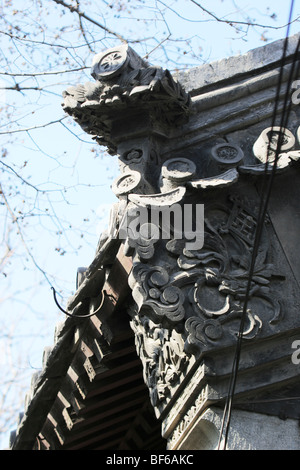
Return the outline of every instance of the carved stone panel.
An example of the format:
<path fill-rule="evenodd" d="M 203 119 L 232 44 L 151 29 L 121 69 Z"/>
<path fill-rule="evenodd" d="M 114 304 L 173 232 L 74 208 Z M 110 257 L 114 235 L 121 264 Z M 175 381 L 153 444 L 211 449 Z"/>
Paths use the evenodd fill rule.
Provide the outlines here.
<path fill-rule="evenodd" d="M 141 316 L 135 315 L 131 321 L 131 326 L 135 334 L 135 339 L 137 352 L 143 363 L 144 380 L 148 387 L 151 403 L 156 409 L 163 403 L 170 399 L 172 392 L 172 388 L 179 383 L 181 377 L 187 367 L 188 357 L 184 351 L 184 343 L 181 333 L 173 329 L 163 328 L 160 323 L 155 323 L 145 315 Z"/>
<path fill-rule="evenodd" d="M 158 415 L 168 408 L 171 396 L 182 387 L 185 380 L 197 362 L 201 363 L 203 357 L 214 355 L 221 351 L 235 348 L 242 316 L 257 222 L 258 200 L 254 193 L 248 195 L 228 190 L 218 202 L 209 202 L 205 205 L 204 246 L 198 250 L 186 250 L 186 239 L 158 240 L 147 260 L 135 251 L 133 269 L 129 279 L 135 306 L 135 312 L 132 324 L 134 331 L 139 331 L 144 343 L 148 341 L 152 344 L 155 330 L 155 340 L 161 351 L 166 347 L 180 358 L 175 381 L 169 379 L 159 361 L 152 368 L 149 376 L 149 358 L 140 344 L 138 350 L 143 362 L 146 382 L 149 386 L 153 404 L 157 409 Z M 286 286 L 285 276 L 286 267 L 282 272 L 276 260 L 272 230 L 267 217 L 262 234 L 260 247 L 257 254 L 246 313 L 243 337 L 244 342 L 249 344 L 273 335 L 279 330 L 286 311 L 285 299 L 278 289 Z M 161 396 L 156 395 L 158 386 L 165 391 Z M 178 355 L 178 344 L 182 354 Z M 176 342 L 169 340 L 175 336 Z"/>

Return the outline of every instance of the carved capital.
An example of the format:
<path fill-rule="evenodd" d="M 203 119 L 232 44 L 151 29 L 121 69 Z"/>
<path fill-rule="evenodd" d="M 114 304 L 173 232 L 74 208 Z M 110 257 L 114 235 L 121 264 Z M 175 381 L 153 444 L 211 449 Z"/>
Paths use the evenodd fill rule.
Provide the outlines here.
<path fill-rule="evenodd" d="M 109 153 L 116 154 L 119 140 L 118 135 L 118 129 L 126 123 L 127 128 L 131 119 L 134 123 L 143 121 L 146 127 L 145 134 L 151 132 L 151 122 L 158 121 L 161 127 L 173 126 L 183 122 L 189 113 L 190 107 L 190 97 L 174 79 L 168 70 L 164 70 L 160 67 L 151 66 L 144 60 L 131 48 L 126 43 L 96 55 L 92 63 L 91 74 L 95 81 L 68 88 L 63 94 L 64 99 L 63 109 L 74 118 L 83 129 L 88 133 L 101 145 L 107 146 Z"/>
<path fill-rule="evenodd" d="M 144 379 L 148 386 L 152 403 L 158 416 L 168 413 L 181 393 L 187 409 L 192 398 L 183 390 L 188 382 L 193 394 L 200 396 L 205 382 L 212 382 L 212 395 L 216 401 L 224 397 L 232 363 L 228 364 L 234 353 L 247 290 L 250 266 L 254 267 L 244 325 L 243 342 L 246 351 L 254 351 L 257 344 L 262 354 L 243 367 L 251 372 L 253 365 L 267 369 L 269 344 L 290 330 L 300 328 L 300 323 L 294 316 L 297 305 L 294 283 L 286 281 L 293 278 L 272 225 L 266 216 L 261 234 L 260 245 L 252 266 L 252 259 L 260 202 L 257 191 L 262 176 L 273 173 L 276 154 L 280 143 L 276 174 L 288 170 L 300 157 L 300 130 L 294 122 L 291 129 L 270 128 L 252 118 L 251 129 L 236 128 L 227 135 L 222 131 L 225 120 L 231 120 L 225 109 L 216 117 L 221 129 L 210 133 L 214 113 L 210 110 L 201 111 L 199 103 L 191 98 L 167 70 L 149 65 L 126 44 L 95 55 L 91 72 L 95 81 L 69 88 L 64 94 L 63 108 L 100 144 L 106 146 L 111 154 L 118 154 L 120 174 L 111 187 L 119 200 L 115 231 L 99 244 L 99 255 L 101 259 L 105 246 L 119 246 L 121 237 L 126 256 L 132 257 L 133 265 L 129 280 L 132 296 L 130 303 L 131 326 L 135 333 L 137 351 L 143 363 Z M 181 223 L 186 220 L 185 207 L 189 206 L 194 215 L 199 205 L 204 205 L 203 246 L 190 249 L 190 239 L 183 229 L 180 237 L 174 223 L 168 222 L 170 237 L 164 237 L 164 211 L 169 215 L 178 208 Z M 139 220 L 134 213 L 139 208 L 147 218 Z M 287 380 L 295 375 L 287 365 Z M 161 214 L 154 223 L 150 213 Z M 195 382 L 201 368 L 201 384 Z M 275 376 L 271 386 L 282 380 Z M 263 378 L 257 388 L 266 387 Z M 241 393 L 248 394 L 242 383 Z M 228 362 L 223 371 L 223 360 Z"/>

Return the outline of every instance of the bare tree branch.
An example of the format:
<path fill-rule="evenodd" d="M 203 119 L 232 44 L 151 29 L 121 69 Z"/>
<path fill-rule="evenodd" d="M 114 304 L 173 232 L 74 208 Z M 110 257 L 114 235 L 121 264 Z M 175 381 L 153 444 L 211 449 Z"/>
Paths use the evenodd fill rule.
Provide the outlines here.
<path fill-rule="evenodd" d="M 289 23 L 279 26 L 269 25 L 256 23 L 249 21 L 241 21 L 229 20 L 221 18 L 220 18 L 210 11 L 205 8 L 195 0 L 190 0 L 191 2 L 197 6 L 204 12 L 210 16 L 215 20 L 218 22 L 225 23 L 229 25 L 230 26 L 238 25 L 253 26 L 266 29 L 271 29 L 278 30 L 284 28 L 286 28 L 288 25 L 293 23 L 299 20 L 300 16 L 299 16 Z"/>
<path fill-rule="evenodd" d="M 65 119 L 67 119 L 67 116 L 66 116 L 54 121 L 53 121 L 40 125 L 30 127 L 26 128 L 10 130 L 0 132 L 0 135 L 11 134 L 22 132 L 26 132 L 46 127 L 53 124 L 60 123 Z"/>
<path fill-rule="evenodd" d="M 16 175 L 23 183 L 29 186 L 37 192 L 42 191 L 36 187 L 26 180 L 18 173 L 9 165 L 4 162 L 0 160 L 0 164 L 1 164 L 5 167 L 10 171 Z"/>
<path fill-rule="evenodd" d="M 0 269 L 3 275 L 3 269 L 6 264 L 11 256 L 14 254 L 14 249 L 13 251 L 7 242 L 6 246 L 6 250 L 4 254 L 0 260 Z"/>
<path fill-rule="evenodd" d="M 86 34 L 84 29 L 81 15 L 79 15 L 79 21 L 80 29 L 87 46 L 90 51 L 90 52 L 94 53 L 96 52 L 92 49 L 90 44 L 88 40 L 87 39 Z M 80 5 L 79 0 L 76 0 L 78 10 L 80 7 Z"/>
<path fill-rule="evenodd" d="M 0 76 L 1 75 L 16 77 L 34 77 L 38 76 L 55 75 L 67 73 L 70 73 L 84 70 L 90 68 L 86 66 L 85 66 L 73 69 L 69 69 L 54 71 L 35 72 L 21 73 L 20 73 L 0 72 Z"/>
<path fill-rule="evenodd" d="M 78 6 L 70 5 L 65 2 L 62 0 L 53 0 L 54 2 L 63 6 L 68 9 L 73 13 L 73 12 L 77 13 L 80 17 L 94 24 L 103 30 L 119 39 L 119 40 L 123 42 L 127 42 L 127 41 L 124 37 L 108 28 L 95 20 L 87 15 L 83 12 L 80 11 Z"/>
<path fill-rule="evenodd" d="M 0 194 L 2 197 L 9 213 L 11 216 L 13 222 L 17 225 L 18 229 L 18 233 L 21 239 L 23 245 L 27 253 L 28 254 L 37 270 L 41 272 L 44 277 L 49 285 L 52 287 L 52 284 L 47 274 L 39 265 L 30 250 L 23 235 L 19 221 L 12 209 L 3 190 L 1 183 L 0 184 Z"/>

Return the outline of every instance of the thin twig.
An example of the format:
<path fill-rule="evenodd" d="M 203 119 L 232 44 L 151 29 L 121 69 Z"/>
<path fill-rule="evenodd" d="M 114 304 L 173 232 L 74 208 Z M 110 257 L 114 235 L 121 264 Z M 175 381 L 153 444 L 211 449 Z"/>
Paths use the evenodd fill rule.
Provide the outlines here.
<path fill-rule="evenodd" d="M 250 21 L 246 22 L 247 21 L 241 21 L 229 20 L 220 18 L 210 11 L 205 8 L 195 0 L 189 0 L 197 6 L 204 12 L 206 13 L 218 22 L 226 23 L 230 26 L 238 25 L 253 26 L 262 28 L 267 29 L 274 29 L 276 30 L 284 28 L 293 23 L 299 20 L 300 16 L 299 16 L 289 23 L 279 26 L 268 25 L 256 23 Z"/>
<path fill-rule="evenodd" d="M 55 71 L 37 72 L 19 73 L 1 72 L 0 70 L 0 75 L 10 76 L 17 77 L 31 77 L 49 75 L 55 75 L 80 71 L 90 68 L 86 66 L 82 67 L 73 69 L 70 69 Z"/>
<path fill-rule="evenodd" d="M 95 52 L 91 47 L 89 41 L 87 39 L 85 31 L 83 25 L 81 16 L 79 14 L 79 24 L 81 32 L 88 48 L 91 53 L 95 53 Z M 80 6 L 79 0 L 76 0 L 77 7 L 79 10 Z"/>
<path fill-rule="evenodd" d="M 79 10 L 78 6 L 70 5 L 65 2 L 62 0 L 53 0 L 54 2 L 63 6 L 68 9 L 73 13 L 73 12 L 77 13 L 80 17 L 94 24 L 103 30 L 110 34 L 111 34 L 116 37 L 123 42 L 127 42 L 127 41 L 124 37 L 108 28 L 95 20 L 87 15 L 83 12 Z"/>
<path fill-rule="evenodd" d="M 52 125 L 57 123 L 61 123 L 63 120 L 67 118 L 67 116 L 64 117 L 57 120 L 53 121 L 40 125 L 34 126 L 27 128 L 17 129 L 13 130 L 9 130 L 0 132 L 0 135 L 11 134 L 22 132 L 27 132 L 33 130 L 48 127 L 46 126 Z"/>
<path fill-rule="evenodd" d="M 45 271 L 39 266 L 31 252 L 24 238 L 18 219 L 11 208 L 5 195 L 2 186 L 0 182 L 0 194 L 2 197 L 4 201 L 6 207 L 14 223 L 17 225 L 19 234 L 23 245 L 24 245 L 25 249 L 32 261 L 34 265 L 42 274 L 45 278 L 49 285 L 52 287 L 52 284 Z"/>
<path fill-rule="evenodd" d="M 0 160 L 0 164 L 1 164 L 6 167 L 6 168 L 12 172 L 24 183 L 32 188 L 37 192 L 43 192 L 43 191 L 39 189 L 35 186 L 26 180 L 18 173 L 9 165 L 4 162 Z"/>

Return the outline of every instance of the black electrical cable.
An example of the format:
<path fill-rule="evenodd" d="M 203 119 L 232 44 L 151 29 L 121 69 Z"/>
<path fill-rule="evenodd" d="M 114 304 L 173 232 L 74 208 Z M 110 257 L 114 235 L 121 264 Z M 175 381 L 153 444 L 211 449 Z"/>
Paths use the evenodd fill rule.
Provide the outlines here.
<path fill-rule="evenodd" d="M 56 291 L 54 287 L 52 286 L 51 288 L 53 292 L 53 294 L 54 300 L 58 308 L 66 315 L 72 318 L 81 318 L 79 319 L 87 318 L 91 317 L 97 314 L 101 309 L 104 303 L 105 297 L 104 291 L 102 291 L 102 297 L 100 305 L 96 310 L 86 315 L 79 315 L 69 312 L 68 312 L 61 307 L 57 299 L 56 295 Z"/>
<path fill-rule="evenodd" d="M 225 406 L 218 448 L 220 449 L 221 440 L 223 435 L 223 431 L 225 423 L 226 414 L 227 412 L 227 419 L 225 435 L 224 446 L 225 450 L 228 437 L 229 428 L 231 416 L 231 411 L 233 398 L 236 382 L 241 350 L 241 345 L 244 328 L 245 317 L 246 311 L 246 306 L 249 299 L 249 293 L 247 293 L 242 316 L 236 352 L 233 364 L 232 373 L 227 401 Z M 279 151 L 277 150 L 272 172 L 272 177 L 269 182 L 272 183 L 274 175 L 276 171 L 276 166 L 279 156 Z M 264 208 L 261 212 L 262 216 L 262 221 L 265 216 L 267 205 L 269 199 L 270 191 L 272 184 L 270 184 L 267 198 L 265 203 Z M 259 223 L 257 229 L 258 239 L 260 239 L 262 229 L 262 225 L 263 224 Z M 251 283 L 252 274 L 249 278 L 249 287 Z M 279 135 L 283 134 L 281 130 Z M 253 252 L 257 252 L 256 248 Z M 285 119 L 287 122 L 287 117 Z M 254 262 L 253 266 L 256 264 Z M 283 126 L 280 127 L 283 129 Z M 255 256 L 253 259 L 255 260 Z"/>
<path fill-rule="evenodd" d="M 255 263 L 262 231 L 268 203 L 280 153 L 282 131 L 280 131 L 271 175 L 268 186 L 267 195 L 264 204 L 262 197 L 260 205 L 258 219 L 252 256 L 245 298 L 238 336 L 235 354 L 233 362 L 232 370 L 227 398 L 225 405 L 219 438 L 218 449 L 220 449 L 224 428 L 225 426 L 225 433 L 223 449 L 226 449 L 230 425 L 232 405 L 235 389 L 240 358 L 243 333 L 251 284 L 254 271 Z M 277 89 L 271 129 L 273 128 L 276 120 L 283 74 L 283 70 L 285 62 L 288 43 L 289 29 L 291 21 L 294 4 L 294 0 L 292 0 L 290 10 L 287 32 L 285 40 L 283 53 Z M 286 92 L 282 114 L 280 129 L 282 130 L 287 124 L 291 103 L 286 114 L 286 110 L 290 88 L 300 45 L 299 39 L 297 46 L 292 65 Z M 269 139 L 269 143 L 267 151 L 267 157 L 265 167 L 265 184 L 267 179 L 268 159 L 270 152 L 271 139 Z M 299 71 L 299 62 L 298 69 Z"/>
<path fill-rule="evenodd" d="M 237 377 L 238 368 L 240 359 L 241 347 L 243 333 L 248 300 L 249 300 L 249 293 L 255 262 L 258 246 L 263 226 L 263 222 L 266 212 L 274 177 L 276 172 L 276 168 L 280 152 L 280 138 L 278 139 L 276 152 L 273 167 L 266 198 L 264 205 L 261 205 L 261 216 L 257 228 L 257 238 L 258 242 L 253 252 L 254 256 L 249 275 L 247 292 L 238 336 L 238 341 L 232 371 L 232 378 L 230 384 L 227 403 L 225 409 L 225 414 L 228 414 L 225 433 L 224 448 L 226 448 L 230 423 L 233 398 Z M 220 438 L 222 439 L 224 423 L 223 421 Z M 287 122 L 288 116 L 283 115 L 283 121 Z M 281 123 L 280 130 L 284 127 Z M 283 132 L 281 130 L 279 134 L 280 136 Z M 285 104 L 284 108 L 286 108 L 286 100 Z"/>

